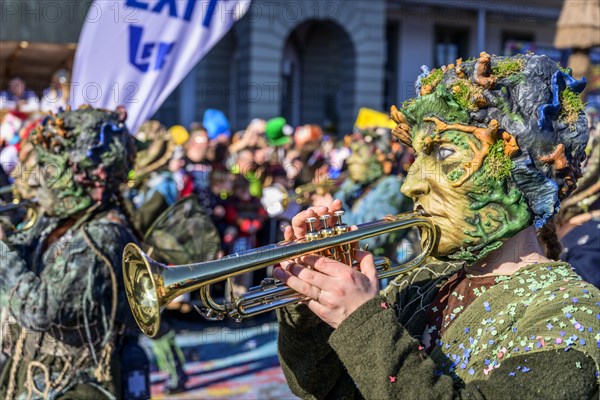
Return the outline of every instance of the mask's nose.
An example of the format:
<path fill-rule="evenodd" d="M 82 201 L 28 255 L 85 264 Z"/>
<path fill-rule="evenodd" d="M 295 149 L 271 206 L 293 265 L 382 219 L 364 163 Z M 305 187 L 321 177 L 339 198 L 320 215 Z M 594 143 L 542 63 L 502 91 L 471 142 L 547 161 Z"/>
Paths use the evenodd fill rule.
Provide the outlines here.
<path fill-rule="evenodd" d="M 423 179 L 422 174 L 416 173 L 417 165 L 413 164 L 410 169 L 408 175 L 403 184 L 401 188 L 401 192 L 406 196 L 416 200 L 422 196 L 429 194 L 431 189 L 429 184 L 426 179 Z"/>

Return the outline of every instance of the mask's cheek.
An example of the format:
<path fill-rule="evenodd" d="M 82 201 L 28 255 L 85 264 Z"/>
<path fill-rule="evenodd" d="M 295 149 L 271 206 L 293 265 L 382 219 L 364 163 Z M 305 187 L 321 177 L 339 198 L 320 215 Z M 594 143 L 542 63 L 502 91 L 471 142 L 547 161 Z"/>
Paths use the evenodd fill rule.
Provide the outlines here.
<path fill-rule="evenodd" d="M 464 163 L 457 161 L 453 161 L 451 162 L 447 162 L 442 165 L 442 173 L 446 180 L 452 183 L 453 182 L 457 181 L 463 176 L 465 172 Z"/>
<path fill-rule="evenodd" d="M 42 180 L 42 184 L 38 190 L 40 202 L 41 206 L 46 214 L 52 216 L 64 217 L 72 215 L 89 205 L 90 201 L 83 188 L 75 183 L 72 172 L 63 169 L 64 172 L 58 176 L 46 177 Z"/>

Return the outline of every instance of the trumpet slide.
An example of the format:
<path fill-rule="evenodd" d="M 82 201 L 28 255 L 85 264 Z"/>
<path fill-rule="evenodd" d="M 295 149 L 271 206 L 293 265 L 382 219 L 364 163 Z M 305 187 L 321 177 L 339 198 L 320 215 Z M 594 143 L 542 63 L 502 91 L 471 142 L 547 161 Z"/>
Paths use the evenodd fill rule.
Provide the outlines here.
<path fill-rule="evenodd" d="M 199 289 L 206 310 L 201 312 L 207 319 L 221 319 L 228 316 L 237 320 L 275 309 L 300 300 L 303 296 L 274 279 L 224 304 L 219 304 L 210 296 L 210 285 L 243 273 L 253 271 L 291 259 L 310 254 L 319 254 L 336 259 L 348 265 L 353 265 L 353 244 L 367 238 L 419 226 L 423 235 L 423 251 L 412 260 L 393 268 L 387 258 L 381 257 L 376 260 L 379 279 L 391 277 L 405 272 L 419 266 L 431 252 L 436 239 L 435 226 L 420 212 L 411 212 L 360 225 L 354 230 L 342 222 L 343 210 L 334 213 L 337 223 L 330 226 L 330 215 L 320 216 L 321 230 L 314 229 L 316 218 L 307 219 L 308 229 L 304 238 L 263 247 L 239 254 L 234 254 L 218 260 L 177 266 L 167 266 L 152 259 L 133 243 L 126 245 L 123 256 L 123 271 L 125 288 L 129 304 L 136 322 L 144 334 L 154 337 L 160 328 L 160 313 L 167 304 L 182 294 Z"/>

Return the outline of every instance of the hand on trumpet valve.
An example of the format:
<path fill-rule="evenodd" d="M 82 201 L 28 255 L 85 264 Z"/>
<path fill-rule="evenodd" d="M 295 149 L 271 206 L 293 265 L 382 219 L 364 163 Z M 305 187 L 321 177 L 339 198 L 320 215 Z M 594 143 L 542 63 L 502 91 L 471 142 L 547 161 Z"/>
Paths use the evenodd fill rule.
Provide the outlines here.
<path fill-rule="evenodd" d="M 379 284 L 377 272 L 372 254 L 364 251 L 356 250 L 353 255 L 359 265 L 357 269 L 333 259 L 317 255 L 309 255 L 285 262 L 275 269 L 273 273 L 275 278 L 280 280 L 294 290 L 307 297 L 305 301 L 309 308 L 320 318 L 335 329 L 353 312 L 366 302 L 379 294 Z M 296 215 L 292 221 L 292 226 L 287 228 L 284 234 L 286 241 L 304 237 L 309 233 L 305 221 L 309 220 L 311 224 L 311 230 L 319 230 L 320 217 L 324 215 L 331 215 L 341 209 L 341 201 L 335 200 L 330 207 L 313 207 Z"/>

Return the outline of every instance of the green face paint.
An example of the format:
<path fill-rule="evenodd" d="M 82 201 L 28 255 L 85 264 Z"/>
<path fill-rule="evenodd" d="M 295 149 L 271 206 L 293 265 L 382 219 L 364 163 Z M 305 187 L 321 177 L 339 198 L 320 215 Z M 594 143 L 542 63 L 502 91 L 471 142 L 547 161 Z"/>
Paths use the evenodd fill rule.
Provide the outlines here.
<path fill-rule="evenodd" d="M 38 199 L 45 214 L 62 218 L 72 216 L 97 203 L 105 203 L 112 200 L 113 193 L 118 189 L 119 185 L 125 181 L 133 160 L 130 156 L 133 150 L 129 135 L 118 114 L 88 107 L 84 107 L 77 110 L 64 112 L 54 116 L 49 116 L 36 129 L 32 136 L 39 173 Z"/>
<path fill-rule="evenodd" d="M 355 182 L 362 184 L 372 182 L 380 177 L 383 172 L 381 164 L 368 146 L 364 145 L 354 145 L 352 148 L 352 154 L 347 160 L 349 176 Z"/>
<path fill-rule="evenodd" d="M 39 202 L 45 213 L 50 216 L 55 216 L 63 218 L 73 215 L 89 207 L 92 203 L 91 199 L 80 185 L 75 182 L 74 175 L 69 165 L 68 154 L 53 154 L 45 152 L 38 152 L 37 157 L 41 172 L 40 175 L 40 185 L 38 189 Z"/>
<path fill-rule="evenodd" d="M 481 166 L 475 171 L 470 171 L 475 153 L 472 149 L 479 149 L 483 145 L 470 133 L 451 130 L 435 134 L 431 128 L 416 133 L 413 143 L 417 156 L 403 187 L 403 192 L 408 195 L 414 190 L 422 192 L 417 201 L 431 217 L 440 232 L 434 255 L 472 263 L 481 259 L 502 245 L 502 240 L 510 237 L 531 224 L 532 216 L 522 193 L 511 183 L 510 172 L 513 165 L 511 159 L 504 154 L 504 142 L 499 140 L 491 146 Z M 468 171 L 472 175 L 458 187 L 453 184 Z"/>

